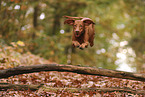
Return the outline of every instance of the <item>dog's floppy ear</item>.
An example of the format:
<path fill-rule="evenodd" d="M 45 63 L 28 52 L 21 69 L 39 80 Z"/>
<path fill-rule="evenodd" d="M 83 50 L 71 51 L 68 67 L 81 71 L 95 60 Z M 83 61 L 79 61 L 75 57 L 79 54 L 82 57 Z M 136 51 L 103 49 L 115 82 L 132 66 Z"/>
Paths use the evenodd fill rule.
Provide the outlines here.
<path fill-rule="evenodd" d="M 80 21 L 83 21 L 86 26 L 90 25 L 91 24 L 96 24 L 89 18 L 84 18 Z"/>
<path fill-rule="evenodd" d="M 75 21 L 74 19 L 67 19 L 64 21 L 64 25 L 65 24 L 73 25 Z"/>

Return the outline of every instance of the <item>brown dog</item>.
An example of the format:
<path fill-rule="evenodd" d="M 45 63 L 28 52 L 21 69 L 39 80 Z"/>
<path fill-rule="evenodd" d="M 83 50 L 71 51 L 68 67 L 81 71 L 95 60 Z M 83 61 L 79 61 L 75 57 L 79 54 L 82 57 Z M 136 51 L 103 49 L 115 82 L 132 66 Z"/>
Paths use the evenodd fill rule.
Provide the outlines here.
<path fill-rule="evenodd" d="M 89 18 L 77 17 L 63 16 L 68 18 L 70 19 L 66 19 L 64 23 L 64 24 L 68 24 L 73 26 L 73 30 L 72 41 L 72 45 L 75 47 L 79 47 L 80 49 L 84 49 L 85 47 L 87 48 L 90 42 L 90 44 L 91 48 L 94 44 L 93 42 L 95 33 L 94 32 L 94 25 L 95 23 Z M 76 19 L 82 19 L 80 20 L 74 20 Z"/>

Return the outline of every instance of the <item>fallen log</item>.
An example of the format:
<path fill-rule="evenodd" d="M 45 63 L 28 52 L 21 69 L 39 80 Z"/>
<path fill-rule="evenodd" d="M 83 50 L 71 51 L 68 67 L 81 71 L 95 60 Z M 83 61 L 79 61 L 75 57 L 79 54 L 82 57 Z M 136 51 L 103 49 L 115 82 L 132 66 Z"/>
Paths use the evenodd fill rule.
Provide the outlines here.
<path fill-rule="evenodd" d="M 38 93 L 45 91 L 46 92 L 54 91 L 52 92 L 63 91 L 68 91 L 73 93 L 74 92 L 84 91 L 88 92 L 91 91 L 102 92 L 106 93 L 104 92 L 116 92 L 114 91 L 119 92 L 125 92 L 134 94 L 138 94 L 138 95 L 140 94 L 145 95 L 145 91 L 143 90 L 135 90 L 127 88 L 72 88 L 64 87 L 66 88 L 51 87 L 40 85 L 26 85 L 14 84 L 4 83 L 0 83 L 0 91 L 5 91 L 9 89 L 11 89 L 15 91 L 24 91 L 29 89 L 29 90 L 33 91 L 38 90 Z"/>
<path fill-rule="evenodd" d="M 72 65 L 56 64 L 40 64 L 42 65 L 37 65 L 25 66 L 21 66 L 13 68 L 6 69 L 2 70 L 0 70 L 0 79 L 2 78 L 6 78 L 12 76 L 21 74 L 25 74 L 30 73 L 44 71 L 54 71 L 67 72 L 71 72 L 80 74 L 95 75 L 101 76 L 114 77 L 118 78 L 127 79 L 142 81 L 145 81 L 145 74 L 134 73 L 121 71 L 113 70 L 98 68 L 88 67 L 76 66 Z"/>

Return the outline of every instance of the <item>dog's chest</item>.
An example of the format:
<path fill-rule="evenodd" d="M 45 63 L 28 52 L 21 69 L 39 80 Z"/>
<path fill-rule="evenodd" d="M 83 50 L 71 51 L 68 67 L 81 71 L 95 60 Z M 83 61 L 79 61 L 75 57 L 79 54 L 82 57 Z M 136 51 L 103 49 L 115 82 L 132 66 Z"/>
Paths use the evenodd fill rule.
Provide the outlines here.
<path fill-rule="evenodd" d="M 83 33 L 80 37 L 76 37 L 76 39 L 80 44 L 84 43 L 84 35 Z"/>

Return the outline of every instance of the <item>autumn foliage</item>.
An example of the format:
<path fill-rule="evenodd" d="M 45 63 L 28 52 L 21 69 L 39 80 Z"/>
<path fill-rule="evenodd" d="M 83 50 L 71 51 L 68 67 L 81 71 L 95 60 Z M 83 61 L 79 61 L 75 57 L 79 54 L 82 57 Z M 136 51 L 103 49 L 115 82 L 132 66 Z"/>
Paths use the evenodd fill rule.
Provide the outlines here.
<path fill-rule="evenodd" d="M 126 64 L 130 66 L 136 72 L 141 73 L 145 73 L 145 28 L 145 14 L 144 10 L 145 6 L 145 0 L 0 0 L 0 72 L 3 70 L 13 68 L 20 66 L 29 66 L 37 64 L 48 64 L 52 63 L 65 64 L 70 64 L 74 65 L 85 66 L 116 70 L 117 68 Z M 138 93 L 145 90 L 145 81 L 139 81 L 99 76 L 78 74 L 75 73 L 51 71 L 47 72 L 41 72 L 26 74 L 17 75 L 6 78 L 0 79 L 0 97 L 40 97 L 44 97 L 48 96 L 53 97 L 63 97 L 67 96 L 72 97 L 117 97 L 126 97 L 130 96 L 137 97 L 144 97 L 144 93 Z M 94 27 L 95 31 L 94 46 L 91 48 L 87 48 L 83 51 L 72 47 L 71 44 L 72 29 L 68 26 L 64 26 L 64 22 L 65 18 L 61 17 L 65 15 L 69 16 L 82 17 L 88 17 L 92 19 L 95 23 Z M 5 86 L 9 84 L 18 86 L 19 85 L 36 85 L 40 86 L 35 90 L 27 89 L 20 89 L 15 87 L 16 90 L 11 87 L 7 88 Z M 103 89 L 109 89 L 119 89 L 121 90 L 104 91 Z M 70 91 L 69 88 L 77 89 L 75 91 Z M 122 68 L 126 70 L 126 67 Z"/>
<path fill-rule="evenodd" d="M 48 91 L 44 90 L 41 88 L 35 91 L 28 90 L 20 91 L 14 91 L 13 89 L 9 89 L 6 91 L 0 91 L 0 96 L 48 96 L 59 96 L 63 97 L 70 96 L 93 96 L 97 97 L 101 96 L 110 97 L 119 96 L 124 97 L 128 95 L 133 96 L 137 95 L 138 94 L 131 94 L 133 93 L 115 91 L 109 92 L 102 91 L 96 90 L 81 90 L 82 89 L 80 88 L 86 88 L 90 89 L 95 88 L 123 88 L 135 90 L 145 90 L 145 82 L 129 80 L 125 79 L 113 78 L 89 75 L 78 74 L 74 73 L 62 72 L 52 71 L 50 72 L 43 72 L 27 74 L 18 75 L 14 76 L 4 79 L 0 79 L 0 82 L 3 83 L 19 84 L 26 85 L 30 85 L 35 84 L 33 85 L 38 85 L 42 84 L 47 87 L 62 88 L 78 88 L 79 90 L 75 90 L 75 92 L 72 92 L 66 89 L 67 90 L 52 90 Z M 0 48 L 1 51 L 0 56 L 4 57 L 0 59 L 1 66 L 0 67 L 1 70 L 8 68 L 10 68 L 20 66 L 22 65 L 23 66 L 35 64 L 46 64 L 53 63 L 48 60 L 46 60 L 38 56 L 31 54 L 30 52 L 28 53 L 20 54 L 23 52 L 25 44 L 21 41 L 16 42 L 10 43 L 13 45 L 11 46 L 5 46 Z M 139 94 L 138 95 L 143 97 L 143 95 Z"/>

